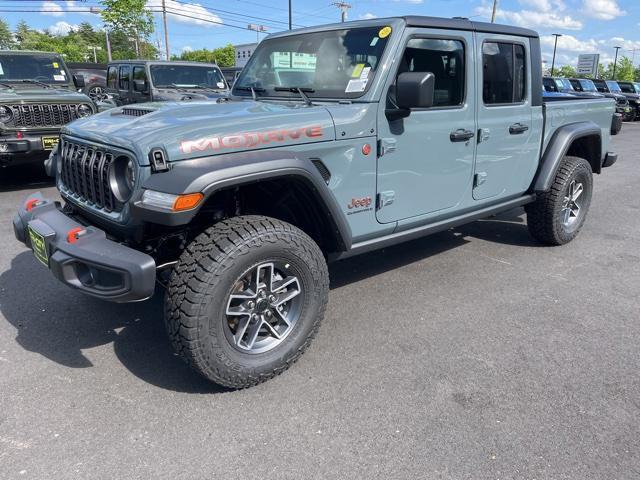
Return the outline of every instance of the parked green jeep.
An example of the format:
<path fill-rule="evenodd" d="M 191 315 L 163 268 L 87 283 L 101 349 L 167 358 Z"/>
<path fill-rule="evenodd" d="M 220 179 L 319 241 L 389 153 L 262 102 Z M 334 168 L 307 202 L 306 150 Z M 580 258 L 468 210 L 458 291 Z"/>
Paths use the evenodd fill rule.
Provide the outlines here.
<path fill-rule="evenodd" d="M 23 51 L 0 51 L 0 166 L 10 165 L 44 160 L 57 144 L 61 127 L 74 120 L 92 115 L 96 110 L 94 103 L 85 95 L 75 91 L 85 85 L 82 76 L 71 76 L 59 54 L 52 53 Z"/>
<path fill-rule="evenodd" d="M 235 83 L 229 100 L 157 103 L 124 106 L 75 122 L 63 130 L 60 146 L 46 163 L 66 204 L 63 208 L 39 194 L 30 195 L 13 219 L 15 234 L 60 281 L 89 295 L 117 302 L 140 301 L 153 295 L 159 283 L 165 287 L 165 321 L 176 352 L 209 380 L 235 388 L 252 386 L 285 371 L 309 345 L 321 323 L 330 295 L 327 262 L 392 245 L 525 205 L 530 233 L 542 243 L 558 246 L 570 242 L 582 228 L 593 197 L 593 177 L 618 159 L 610 149 L 610 136 L 621 128 L 612 98 L 577 98 L 561 102 L 543 103 L 540 42 L 537 33 L 526 29 L 454 19 L 404 17 L 351 22 L 275 34 L 262 41 Z"/>

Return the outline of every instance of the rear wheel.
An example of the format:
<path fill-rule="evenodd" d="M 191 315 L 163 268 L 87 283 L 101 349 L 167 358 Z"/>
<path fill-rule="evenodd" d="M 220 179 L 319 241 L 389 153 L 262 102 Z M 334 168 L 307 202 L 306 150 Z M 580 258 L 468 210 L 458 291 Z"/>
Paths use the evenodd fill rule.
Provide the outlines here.
<path fill-rule="evenodd" d="M 221 385 L 234 388 L 248 387 L 273 377 L 287 369 L 307 348 L 318 329 L 325 312 L 328 296 L 328 273 L 324 256 L 316 244 L 303 232 L 289 224 L 268 217 L 246 216 L 226 220 L 208 229 L 191 243 L 182 255 L 172 275 L 166 292 L 165 307 L 166 325 L 175 350 L 193 367 L 208 379 Z"/>
<path fill-rule="evenodd" d="M 526 207 L 529 230 L 533 237 L 544 243 L 555 245 L 564 245 L 575 238 L 584 224 L 591 201 L 593 185 L 592 171 L 590 165 L 585 159 L 567 156 L 560 166 L 550 190 L 539 195 L 536 201 Z"/>

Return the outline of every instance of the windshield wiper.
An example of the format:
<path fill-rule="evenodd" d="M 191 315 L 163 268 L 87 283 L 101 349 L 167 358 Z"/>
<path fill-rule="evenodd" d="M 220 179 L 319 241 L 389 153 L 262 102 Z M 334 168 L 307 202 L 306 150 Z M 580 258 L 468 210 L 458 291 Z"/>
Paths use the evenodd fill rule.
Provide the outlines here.
<path fill-rule="evenodd" d="M 313 106 L 311 99 L 307 96 L 305 92 L 309 93 L 313 93 L 316 91 L 312 88 L 304 87 L 275 87 L 274 90 L 277 91 L 286 91 L 295 93 L 299 93 L 299 94 L 307 106 Z"/>
<path fill-rule="evenodd" d="M 46 88 L 53 88 L 49 84 L 35 80 L 29 79 L 22 79 L 21 82 L 24 83 L 29 83 L 38 84 L 36 85 L 42 86 Z"/>
<path fill-rule="evenodd" d="M 260 92 L 261 93 L 266 91 L 265 89 L 261 87 L 245 86 L 238 86 L 233 88 L 242 91 L 250 91 L 252 95 L 254 101 L 257 101 L 257 97 L 256 92 Z"/>

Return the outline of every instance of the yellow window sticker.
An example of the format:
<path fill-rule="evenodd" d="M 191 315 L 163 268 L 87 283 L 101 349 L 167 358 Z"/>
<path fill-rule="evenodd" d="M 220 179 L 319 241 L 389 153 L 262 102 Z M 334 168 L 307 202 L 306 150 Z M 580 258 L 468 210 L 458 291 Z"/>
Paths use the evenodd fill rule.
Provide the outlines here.
<path fill-rule="evenodd" d="M 351 75 L 352 78 L 359 78 L 365 66 L 363 63 L 361 63 L 356 65 Z"/>
<path fill-rule="evenodd" d="M 59 64 L 57 62 L 53 62 L 53 68 L 59 68 Z"/>
<path fill-rule="evenodd" d="M 393 29 L 389 26 L 386 26 L 381 29 L 378 34 L 379 38 L 383 39 L 387 37 L 391 34 L 392 30 Z"/>

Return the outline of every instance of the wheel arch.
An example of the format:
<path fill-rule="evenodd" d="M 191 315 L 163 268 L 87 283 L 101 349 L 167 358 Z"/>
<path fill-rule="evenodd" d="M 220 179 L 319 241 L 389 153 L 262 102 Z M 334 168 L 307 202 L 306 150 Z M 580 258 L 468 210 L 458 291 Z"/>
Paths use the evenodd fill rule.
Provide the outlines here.
<path fill-rule="evenodd" d="M 590 121 L 574 123 L 562 126 L 555 131 L 542 157 L 540 167 L 534 179 L 532 188 L 533 192 L 545 192 L 550 189 L 557 171 L 564 157 L 568 155 L 583 158 L 588 161 L 594 173 L 600 173 L 602 166 L 602 129 L 596 124 Z"/>
<path fill-rule="evenodd" d="M 202 192 L 205 198 L 197 209 L 175 215 L 171 220 L 172 225 L 196 222 L 205 225 L 210 214 L 223 203 L 228 210 L 230 201 L 235 202 L 231 207 L 237 215 L 252 214 L 265 215 L 294 224 L 320 244 L 327 254 L 346 251 L 351 248 L 352 238 L 351 230 L 333 194 L 317 168 L 309 158 L 300 157 L 290 152 L 264 151 L 216 156 L 175 163 L 168 174 L 154 175 L 144 184 L 145 188 L 176 194 Z"/>

